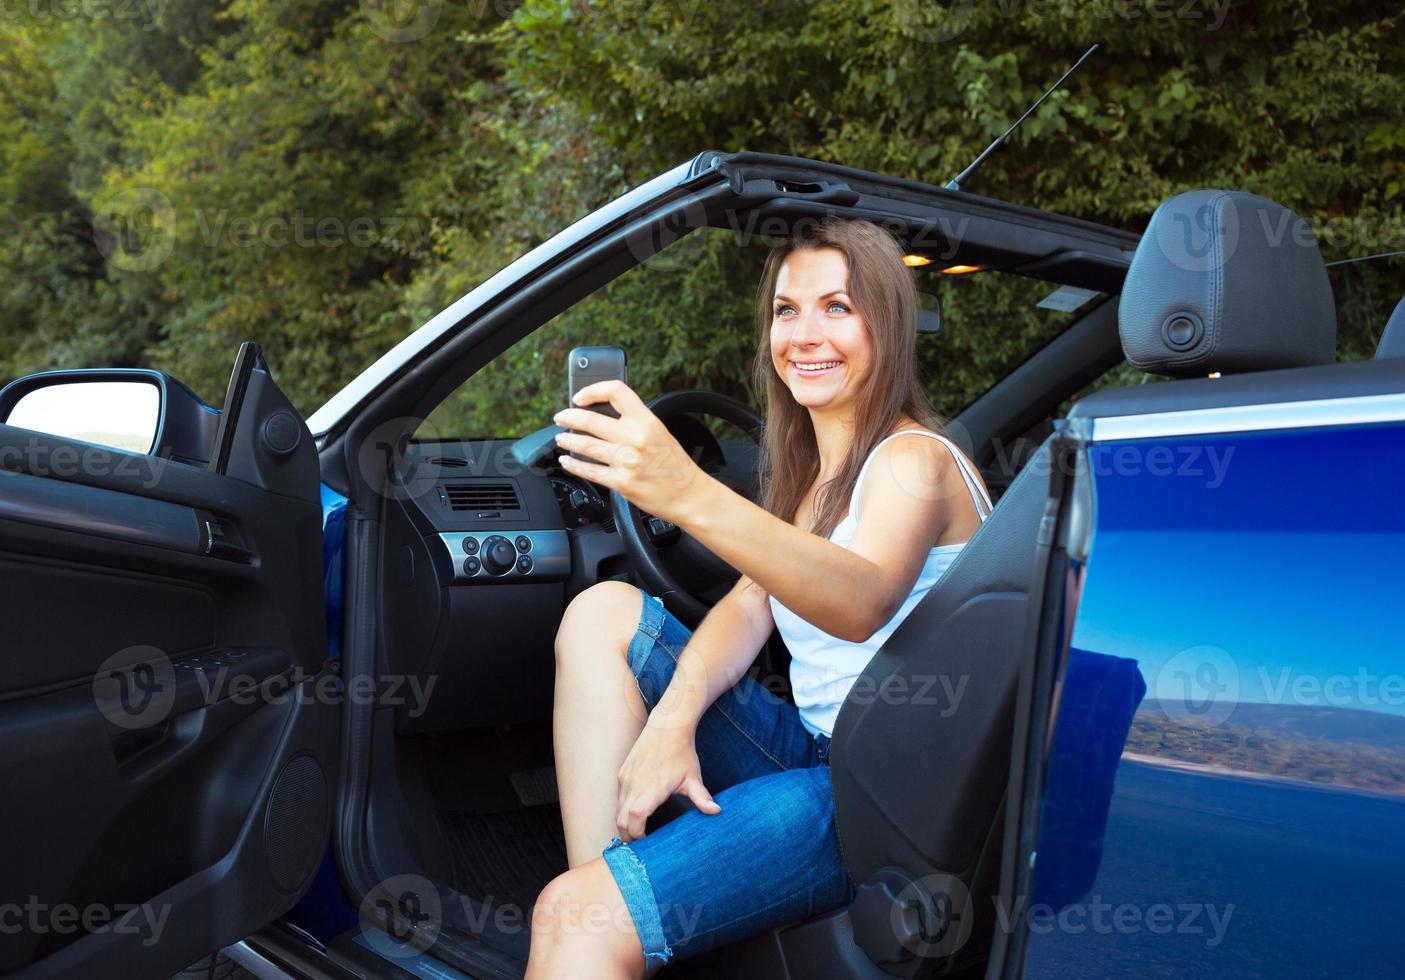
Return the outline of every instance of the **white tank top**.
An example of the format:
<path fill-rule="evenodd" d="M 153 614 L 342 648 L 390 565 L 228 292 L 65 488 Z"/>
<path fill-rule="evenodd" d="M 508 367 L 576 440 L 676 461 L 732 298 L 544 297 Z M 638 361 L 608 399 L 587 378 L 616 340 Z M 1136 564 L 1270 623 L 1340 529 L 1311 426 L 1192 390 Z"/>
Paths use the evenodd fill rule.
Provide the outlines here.
<path fill-rule="evenodd" d="M 775 624 L 791 655 L 790 676 L 794 698 L 803 724 L 813 734 L 831 736 L 839 709 L 855 681 L 878 650 L 948 568 L 964 546 L 965 542 L 932 547 L 911 591 L 892 618 L 862 643 L 847 641 L 820 630 L 771 597 L 770 604 Z M 879 446 L 901 435 L 920 434 L 941 440 L 952 451 L 982 522 L 990 512 L 991 503 L 972 465 L 949 439 L 925 429 L 907 429 L 884 438 L 874 447 L 857 477 L 851 497 L 849 512 L 833 531 L 828 540 L 847 548 L 858 525 L 853 511 L 865 475 Z"/>

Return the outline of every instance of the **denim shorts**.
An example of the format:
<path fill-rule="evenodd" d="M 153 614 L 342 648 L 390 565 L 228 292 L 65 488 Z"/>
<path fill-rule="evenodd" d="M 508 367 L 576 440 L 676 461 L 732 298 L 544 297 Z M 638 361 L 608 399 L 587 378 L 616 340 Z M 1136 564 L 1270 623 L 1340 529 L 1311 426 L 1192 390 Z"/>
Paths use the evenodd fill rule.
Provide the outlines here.
<path fill-rule="evenodd" d="M 767 929 L 832 910 L 853 900 L 853 887 L 844 868 L 836 833 L 826 737 L 813 737 L 802 724 L 796 708 L 745 676 L 708 709 L 697 726 L 696 743 L 703 782 L 722 810 L 713 816 L 692 809 L 632 844 L 614 839 L 602 854 L 630 910 L 650 971 L 680 956 L 692 955 Z M 646 704 L 653 709 L 672 679 L 677 659 L 691 634 L 654 596 L 644 594 L 640 622 L 629 647 L 628 660 Z"/>

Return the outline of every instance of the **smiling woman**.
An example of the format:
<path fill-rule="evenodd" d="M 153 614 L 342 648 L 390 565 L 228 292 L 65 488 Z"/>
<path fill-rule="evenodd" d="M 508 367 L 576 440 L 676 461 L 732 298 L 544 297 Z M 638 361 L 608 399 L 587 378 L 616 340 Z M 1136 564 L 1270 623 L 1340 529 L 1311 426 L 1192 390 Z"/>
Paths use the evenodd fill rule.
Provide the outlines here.
<path fill-rule="evenodd" d="M 743 574 L 692 633 L 655 598 L 621 582 L 603 582 L 577 595 L 558 630 L 554 728 L 557 771 L 570 870 L 547 886 L 536 907 L 529 975 L 635 975 L 778 924 L 833 909 L 854 895 L 838 847 L 828 765 L 830 740 L 838 707 L 874 653 L 939 579 L 989 511 L 990 502 L 976 470 L 942 434 L 916 383 L 916 291 L 896 240 L 865 221 L 828 219 L 803 226 L 766 261 L 758 298 L 757 382 L 768 395 L 763 451 L 763 507 L 752 503 L 701 470 L 633 390 L 621 381 L 603 381 L 582 389 L 554 421 L 569 430 L 556 436 L 564 469 L 614 491 L 649 513 L 674 523 Z M 779 699 L 744 673 L 774 628 L 792 651 L 793 704 Z M 668 796 L 687 795 L 696 809 L 647 835 L 645 821 Z M 582 931 L 580 910 L 606 910 L 633 928 Z M 617 418 L 584 407 L 608 402 Z"/>
<path fill-rule="evenodd" d="M 832 531 L 852 493 L 860 468 L 876 444 L 904 420 L 932 430 L 941 424 L 924 399 L 916 377 L 916 295 L 911 276 L 902 265 L 902 251 L 892 237 L 870 223 L 833 221 L 811 226 L 774 251 L 767 262 L 758 296 L 757 319 L 763 330 L 769 323 L 769 344 L 759 346 L 755 370 L 756 386 L 766 391 L 770 413 L 762 453 L 770 468 L 763 481 L 765 508 L 790 520 L 801 513 L 814 518 L 799 525 L 825 535 Z M 844 417 L 852 419 L 855 430 L 833 429 L 821 422 L 852 401 Z M 826 474 L 817 491 L 810 490 L 819 473 Z"/>

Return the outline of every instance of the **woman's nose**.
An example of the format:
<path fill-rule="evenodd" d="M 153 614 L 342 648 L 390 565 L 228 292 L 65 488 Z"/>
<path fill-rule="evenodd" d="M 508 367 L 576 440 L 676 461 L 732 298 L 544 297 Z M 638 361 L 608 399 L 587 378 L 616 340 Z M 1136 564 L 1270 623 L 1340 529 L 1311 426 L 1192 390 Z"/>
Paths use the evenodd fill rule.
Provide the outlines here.
<path fill-rule="evenodd" d="M 822 329 L 814 312 L 805 312 L 797 317 L 790 338 L 792 345 L 799 347 L 811 347 L 821 342 L 823 338 Z"/>

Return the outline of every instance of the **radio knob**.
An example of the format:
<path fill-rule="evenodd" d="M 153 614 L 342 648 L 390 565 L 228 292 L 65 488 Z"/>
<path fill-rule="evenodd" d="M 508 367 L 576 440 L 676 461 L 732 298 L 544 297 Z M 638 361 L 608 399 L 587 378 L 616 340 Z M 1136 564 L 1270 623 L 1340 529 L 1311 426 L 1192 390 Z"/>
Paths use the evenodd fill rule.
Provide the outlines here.
<path fill-rule="evenodd" d="M 495 535 L 484 542 L 482 550 L 482 557 L 485 570 L 494 575 L 502 575 L 514 568 L 516 557 L 516 551 L 511 542 L 503 537 Z"/>

